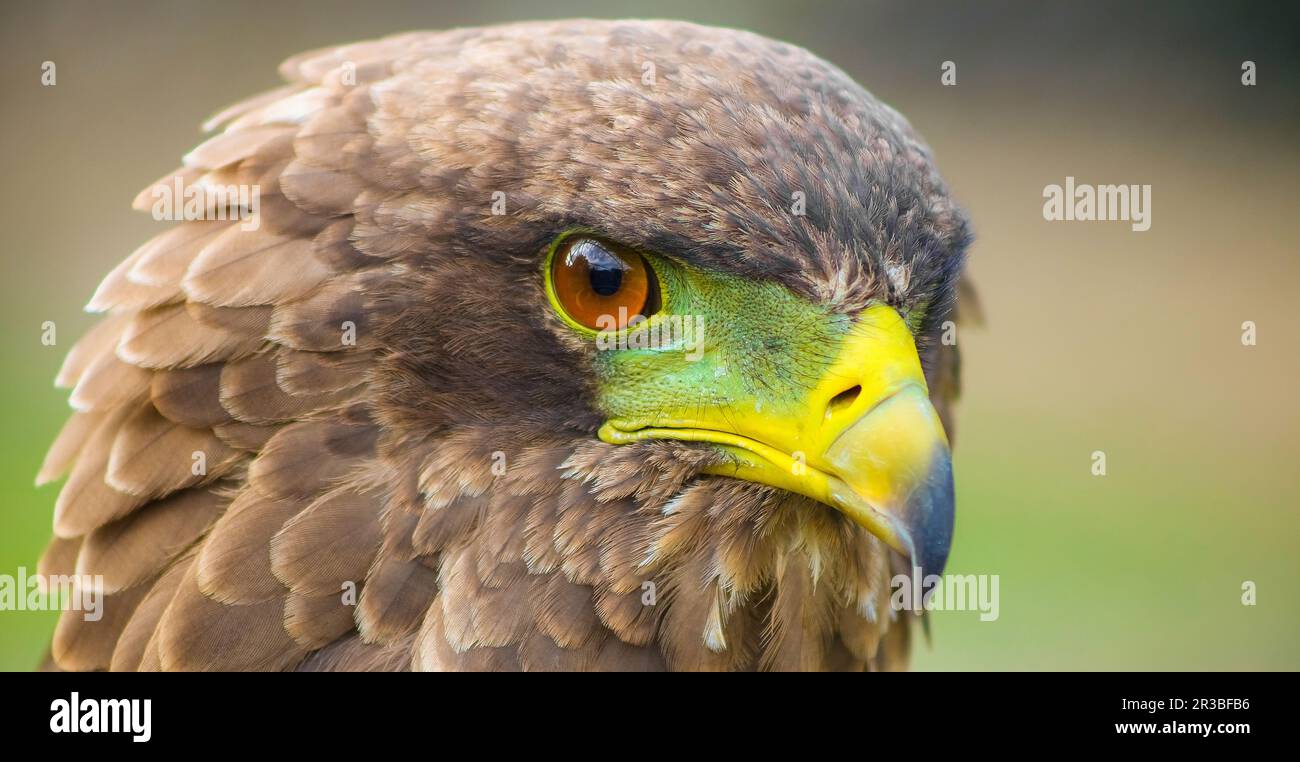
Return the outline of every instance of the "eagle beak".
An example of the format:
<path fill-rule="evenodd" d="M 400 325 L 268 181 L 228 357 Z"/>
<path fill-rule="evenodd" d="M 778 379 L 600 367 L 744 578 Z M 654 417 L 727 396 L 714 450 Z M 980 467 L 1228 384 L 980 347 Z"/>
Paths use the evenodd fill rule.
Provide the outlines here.
<path fill-rule="evenodd" d="M 940 419 L 931 403 L 912 334 L 896 311 L 880 304 L 866 310 L 845 337 L 839 353 L 815 386 L 800 400 L 745 400 L 710 407 L 669 411 L 652 421 L 608 420 L 598 434 L 606 442 L 621 444 L 648 439 L 671 439 L 714 443 L 732 456 L 731 461 L 707 468 L 707 473 L 738 478 L 802 494 L 837 509 L 912 561 L 924 575 L 941 574 L 948 556 L 954 520 L 954 489 L 949 446 Z"/>

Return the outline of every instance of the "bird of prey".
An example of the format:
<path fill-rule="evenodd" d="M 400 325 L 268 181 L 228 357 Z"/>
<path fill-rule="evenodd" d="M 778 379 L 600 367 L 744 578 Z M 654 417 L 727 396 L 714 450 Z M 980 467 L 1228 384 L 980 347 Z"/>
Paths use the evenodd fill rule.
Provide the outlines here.
<path fill-rule="evenodd" d="M 299 55 L 280 67 L 288 85 L 224 110 L 206 127 L 216 133 L 135 201 L 145 211 L 179 188 L 197 207 L 110 271 L 88 306 L 107 315 L 72 349 L 58 377 L 75 411 L 48 454 L 38 481 L 63 477 L 41 573 L 99 575 L 105 595 L 102 619 L 65 611 L 53 634 L 48 667 L 70 670 L 880 670 L 906 666 L 910 615 L 890 606 L 890 576 L 901 571 L 941 572 L 952 540 L 953 510 L 949 407 L 957 391 L 957 352 L 939 337 L 955 310 L 969 227 L 910 124 L 840 71 L 805 50 L 748 33 L 673 22 L 568 21 L 414 33 Z"/>

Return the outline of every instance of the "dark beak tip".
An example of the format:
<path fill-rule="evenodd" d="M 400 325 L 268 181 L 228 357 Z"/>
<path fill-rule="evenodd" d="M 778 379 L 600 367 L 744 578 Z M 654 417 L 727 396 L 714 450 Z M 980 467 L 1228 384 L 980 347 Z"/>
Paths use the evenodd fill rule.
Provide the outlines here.
<path fill-rule="evenodd" d="M 955 492 L 950 458 L 945 451 L 936 453 L 924 487 L 915 493 L 907 514 L 906 524 L 914 550 L 912 562 L 921 569 L 923 577 L 942 574 L 946 565 L 951 546 L 954 523 Z"/>

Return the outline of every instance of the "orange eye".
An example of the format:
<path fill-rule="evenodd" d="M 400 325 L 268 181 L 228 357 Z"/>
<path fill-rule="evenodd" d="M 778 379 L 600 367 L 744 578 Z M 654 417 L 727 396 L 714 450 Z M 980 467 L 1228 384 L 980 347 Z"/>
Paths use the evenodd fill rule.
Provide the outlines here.
<path fill-rule="evenodd" d="M 561 244 L 554 254 L 551 266 L 551 278 L 556 300 L 571 320 L 592 330 L 604 331 L 621 330 L 636 316 L 648 317 L 659 309 L 659 286 L 654 273 L 641 255 L 618 245 L 587 237 L 577 237 Z"/>

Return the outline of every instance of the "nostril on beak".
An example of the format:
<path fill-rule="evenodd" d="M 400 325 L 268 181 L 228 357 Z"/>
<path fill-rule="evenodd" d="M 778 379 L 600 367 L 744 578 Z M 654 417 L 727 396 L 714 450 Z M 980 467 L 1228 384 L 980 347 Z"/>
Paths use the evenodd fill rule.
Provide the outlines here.
<path fill-rule="evenodd" d="M 841 392 L 831 399 L 828 403 L 825 417 L 828 419 L 835 415 L 839 412 L 852 406 L 860 394 L 862 390 L 860 385 L 855 385 Z"/>

